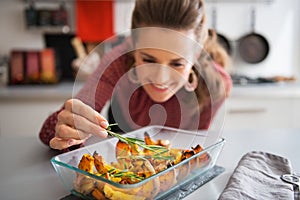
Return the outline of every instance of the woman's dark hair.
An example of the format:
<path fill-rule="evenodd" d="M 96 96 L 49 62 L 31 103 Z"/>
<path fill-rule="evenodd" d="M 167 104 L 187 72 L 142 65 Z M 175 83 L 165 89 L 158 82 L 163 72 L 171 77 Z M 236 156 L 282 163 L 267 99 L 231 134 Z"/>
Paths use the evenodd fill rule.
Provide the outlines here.
<path fill-rule="evenodd" d="M 161 27 L 168 28 L 176 30 L 189 30 L 194 29 L 197 38 L 197 42 L 203 43 L 207 38 L 206 17 L 204 10 L 203 0 L 136 0 L 134 11 L 133 9 L 131 28 L 133 29 L 152 26 L 155 27 Z"/>

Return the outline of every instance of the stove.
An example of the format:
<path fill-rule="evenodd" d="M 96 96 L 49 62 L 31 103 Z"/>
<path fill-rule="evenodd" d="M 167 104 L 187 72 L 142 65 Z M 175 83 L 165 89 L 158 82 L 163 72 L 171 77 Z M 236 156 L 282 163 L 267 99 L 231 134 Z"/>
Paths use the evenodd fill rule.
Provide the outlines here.
<path fill-rule="evenodd" d="M 257 84 L 274 83 L 277 81 L 271 78 L 267 78 L 261 77 L 253 78 L 243 75 L 232 74 L 230 75 L 232 80 L 232 81 L 234 85 L 240 85 Z"/>

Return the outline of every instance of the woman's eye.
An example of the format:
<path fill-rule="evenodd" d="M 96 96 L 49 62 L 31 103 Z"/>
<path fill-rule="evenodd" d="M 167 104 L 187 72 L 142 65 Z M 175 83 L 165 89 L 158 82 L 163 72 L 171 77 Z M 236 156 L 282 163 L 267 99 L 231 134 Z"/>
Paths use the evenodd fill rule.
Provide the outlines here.
<path fill-rule="evenodd" d="M 184 65 L 181 63 L 171 63 L 171 65 L 175 67 L 180 67 Z"/>
<path fill-rule="evenodd" d="M 149 59 L 143 59 L 143 62 L 150 63 L 155 63 L 155 60 Z"/>

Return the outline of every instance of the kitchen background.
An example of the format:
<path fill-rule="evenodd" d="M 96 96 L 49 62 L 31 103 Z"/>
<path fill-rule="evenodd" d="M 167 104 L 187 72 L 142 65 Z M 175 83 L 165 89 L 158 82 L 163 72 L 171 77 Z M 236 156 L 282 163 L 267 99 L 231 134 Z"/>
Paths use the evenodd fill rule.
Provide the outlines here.
<path fill-rule="evenodd" d="M 240 0 L 206 0 L 207 4 L 208 25 L 212 27 L 212 12 L 213 6 L 217 11 L 216 25 L 217 31 L 223 34 L 230 40 L 233 47 L 233 71 L 251 76 L 296 75 L 300 74 L 300 58 L 299 54 L 300 46 L 300 2 L 297 0 Z M 0 25 L 1 29 L 0 46 L 0 55 L 9 55 L 10 51 L 15 48 L 28 49 L 40 49 L 45 47 L 43 36 L 45 30 L 33 29 L 26 29 L 24 17 L 24 9 L 28 6 L 28 2 L 23 0 L 2 0 L 0 3 Z M 250 11 L 253 6 L 256 10 L 256 31 L 266 37 L 270 45 L 270 52 L 267 57 L 263 62 L 256 64 L 249 64 L 242 61 L 239 57 L 236 50 L 237 39 L 251 31 L 250 24 Z M 114 29 L 116 33 L 121 33 L 128 29 L 130 25 L 130 17 L 133 7 L 134 1 L 130 0 L 116 0 L 114 4 Z M 74 0 L 67 0 L 65 5 L 68 12 L 68 20 L 72 32 L 76 32 L 75 21 Z M 36 0 L 36 7 L 56 8 L 61 1 L 56 1 Z"/>
<path fill-rule="evenodd" d="M 213 27 L 212 13 L 215 8 L 217 12 L 216 25 L 217 31 L 228 38 L 233 48 L 231 73 L 243 75 L 254 78 L 261 77 L 284 76 L 289 77 L 294 76 L 298 79 L 300 75 L 300 1 L 294 0 L 206 0 L 206 7 L 209 27 Z M 297 120 L 300 116 L 296 111 L 300 109 L 299 101 L 300 95 L 297 82 L 283 88 L 281 84 L 243 87 L 234 85 L 233 93 L 227 105 L 226 114 L 227 114 L 225 128 L 232 129 L 253 128 L 296 127 L 300 126 Z M 73 90 L 73 85 L 65 82 L 49 86 L 29 85 L 0 87 L 0 134 L 37 134 L 43 122 L 49 114 L 58 109 L 67 98 L 71 97 Z M 75 0 L 65 0 L 64 6 L 68 13 L 68 27 L 26 27 L 24 16 L 24 10 L 30 5 L 28 0 L 0 0 L 0 56 L 9 58 L 11 51 L 16 49 L 29 50 L 41 50 L 46 48 L 45 39 L 45 33 L 58 33 L 67 32 L 76 34 L 76 15 Z M 256 64 L 250 64 L 243 61 L 238 54 L 237 49 L 238 39 L 251 31 L 250 24 L 250 12 L 253 7 L 256 11 L 255 30 L 267 38 L 270 46 L 270 51 L 265 60 Z M 113 4 L 113 29 L 115 33 L 122 33 L 129 29 L 131 12 L 134 4 L 134 0 L 115 0 Z M 35 0 L 36 9 L 56 9 L 61 5 L 61 0 Z M 107 20 L 103 19 L 103 23 Z"/>

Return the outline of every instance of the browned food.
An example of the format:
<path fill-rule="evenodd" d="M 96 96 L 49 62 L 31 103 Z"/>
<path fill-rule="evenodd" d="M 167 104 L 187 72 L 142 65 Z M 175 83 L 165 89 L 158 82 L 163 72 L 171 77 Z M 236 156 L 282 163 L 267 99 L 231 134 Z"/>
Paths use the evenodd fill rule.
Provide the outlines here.
<path fill-rule="evenodd" d="M 94 161 L 94 160 L 93 156 L 92 156 L 88 154 L 84 154 L 82 157 L 82 158 L 78 166 L 78 168 L 87 172 L 92 173 L 93 173 Z"/>
<path fill-rule="evenodd" d="M 200 144 L 187 150 L 171 148 L 171 143 L 167 140 L 153 140 L 146 132 L 144 139 L 146 145 L 155 145 L 165 147 L 158 152 L 147 149 L 142 149 L 137 145 L 124 142 L 119 140 L 116 145 L 116 149 L 115 154 L 117 162 L 107 163 L 106 162 L 103 157 L 96 152 L 92 155 L 84 154 L 81 159 L 78 168 L 101 177 L 120 184 L 134 184 L 146 179 L 158 173 L 162 172 L 161 175 L 152 179 L 137 187 L 131 188 L 124 188 L 116 187 L 103 181 L 90 178 L 81 174 L 78 174 L 74 186 L 75 190 L 83 194 L 92 196 L 96 199 L 151 199 L 160 192 L 164 192 L 189 175 L 191 171 L 208 163 L 210 156 L 206 153 L 191 160 L 171 170 L 164 173 L 163 172 L 165 170 L 172 166 L 176 165 L 202 151 L 203 149 Z"/>

